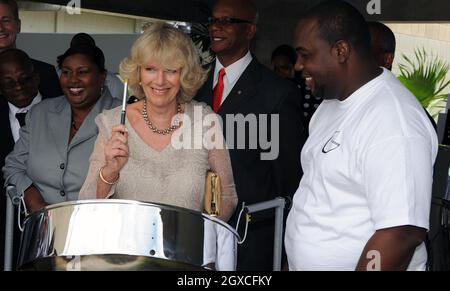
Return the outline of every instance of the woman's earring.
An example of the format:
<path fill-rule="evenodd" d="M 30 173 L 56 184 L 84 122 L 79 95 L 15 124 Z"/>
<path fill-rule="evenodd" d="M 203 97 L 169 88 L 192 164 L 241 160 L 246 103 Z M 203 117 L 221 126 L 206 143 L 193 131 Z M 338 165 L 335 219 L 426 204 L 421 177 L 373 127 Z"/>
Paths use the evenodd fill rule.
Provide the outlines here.
<path fill-rule="evenodd" d="M 139 86 L 143 87 L 142 86 L 142 83 L 140 82 L 139 81 Z"/>

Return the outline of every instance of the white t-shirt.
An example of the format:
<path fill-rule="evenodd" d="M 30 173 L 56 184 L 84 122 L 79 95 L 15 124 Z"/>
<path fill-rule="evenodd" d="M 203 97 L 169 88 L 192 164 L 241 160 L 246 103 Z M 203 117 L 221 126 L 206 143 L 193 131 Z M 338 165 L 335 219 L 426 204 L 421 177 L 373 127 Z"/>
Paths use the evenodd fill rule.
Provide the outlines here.
<path fill-rule="evenodd" d="M 354 270 L 367 242 L 376 230 L 395 226 L 412 225 L 428 229 L 431 195 L 433 166 L 437 153 L 437 136 L 422 107 L 413 95 L 388 71 L 384 69 L 383 73 L 360 88 L 345 100 L 324 100 L 315 113 L 310 124 L 310 135 L 302 150 L 301 159 L 304 174 L 293 200 L 293 206 L 289 214 L 286 228 L 285 243 L 290 270 Z M 424 243 L 416 249 L 408 269 L 417 270 L 424 269 L 427 256 Z"/>

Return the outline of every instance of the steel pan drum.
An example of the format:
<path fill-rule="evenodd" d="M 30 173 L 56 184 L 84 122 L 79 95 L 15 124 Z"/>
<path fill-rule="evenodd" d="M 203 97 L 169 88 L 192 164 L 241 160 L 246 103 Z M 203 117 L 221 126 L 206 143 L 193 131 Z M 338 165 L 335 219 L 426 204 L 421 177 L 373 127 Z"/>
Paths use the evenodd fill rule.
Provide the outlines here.
<path fill-rule="evenodd" d="M 111 200 L 84 200 L 68 202 L 51 205 L 25 219 L 18 265 L 20 270 L 234 270 L 236 263 L 236 248 L 239 237 L 233 228 L 219 220 L 201 213 L 173 206 L 135 201 L 109 199 Z"/>

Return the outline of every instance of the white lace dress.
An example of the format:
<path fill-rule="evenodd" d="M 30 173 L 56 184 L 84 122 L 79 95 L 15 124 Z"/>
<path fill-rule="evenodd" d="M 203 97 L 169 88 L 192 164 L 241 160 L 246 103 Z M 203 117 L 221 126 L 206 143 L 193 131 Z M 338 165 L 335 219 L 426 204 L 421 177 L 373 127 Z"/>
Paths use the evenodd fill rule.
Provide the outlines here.
<path fill-rule="evenodd" d="M 222 183 L 222 204 L 225 208 L 221 209 L 229 219 L 237 203 L 237 198 L 228 150 L 224 146 L 222 130 L 219 123 L 215 122 L 213 126 L 205 124 L 205 115 L 217 120 L 216 116 L 208 105 L 194 101 L 186 104 L 182 126 L 172 135 L 172 141 L 161 151 L 154 150 L 142 140 L 127 120 L 126 126 L 129 132 L 128 141 L 130 154 L 128 162 L 121 171 L 118 183 L 113 186 L 107 197 L 118 199 L 127 199 L 166 204 L 172 205 L 203 212 L 205 178 L 206 172 L 210 169 L 218 173 Z M 79 199 L 95 199 L 98 174 L 99 169 L 105 164 L 104 146 L 111 135 L 112 126 L 120 123 L 120 107 L 98 114 L 96 121 L 99 129 L 99 133 L 94 150 L 90 158 L 90 168 L 85 182 L 80 192 Z M 212 140 L 218 142 L 213 145 L 222 144 L 219 148 L 213 148 L 208 140 L 213 134 L 221 138 Z M 179 149 L 180 141 L 185 142 L 187 138 L 191 138 L 191 145 Z"/>

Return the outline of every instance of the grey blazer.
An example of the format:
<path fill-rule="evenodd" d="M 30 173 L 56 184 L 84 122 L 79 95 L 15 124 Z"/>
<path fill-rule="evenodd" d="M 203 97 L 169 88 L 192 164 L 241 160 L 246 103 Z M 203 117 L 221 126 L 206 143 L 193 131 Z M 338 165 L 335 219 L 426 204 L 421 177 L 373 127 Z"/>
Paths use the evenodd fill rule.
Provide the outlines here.
<path fill-rule="evenodd" d="M 71 108 L 65 96 L 44 100 L 32 108 L 26 117 L 26 125 L 21 128 L 19 140 L 15 144 L 14 149 L 6 158 L 3 170 L 6 185 L 15 185 L 19 193 L 23 193 L 31 184 L 35 185 L 42 195 L 45 201 L 50 204 L 78 199 L 78 193 L 85 180 L 89 166 L 89 158 L 94 146 L 95 141 L 98 134 L 98 129 L 94 120 L 96 116 L 104 110 L 120 106 L 120 100 L 112 98 L 107 89 L 104 93 L 97 102 L 69 144 L 68 143 L 71 124 Z"/>

